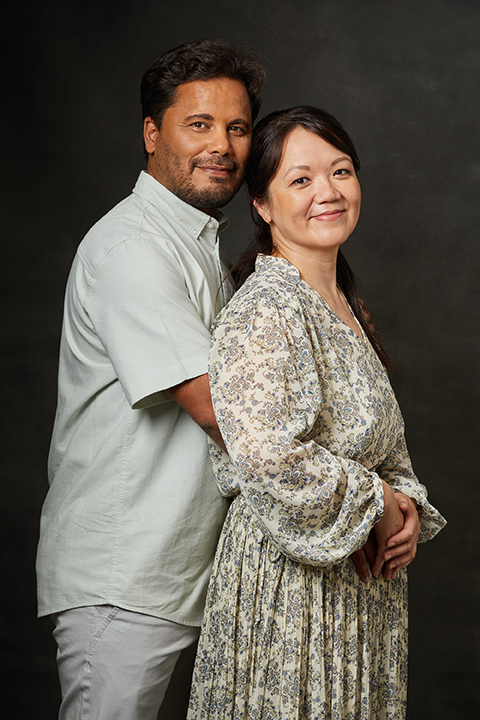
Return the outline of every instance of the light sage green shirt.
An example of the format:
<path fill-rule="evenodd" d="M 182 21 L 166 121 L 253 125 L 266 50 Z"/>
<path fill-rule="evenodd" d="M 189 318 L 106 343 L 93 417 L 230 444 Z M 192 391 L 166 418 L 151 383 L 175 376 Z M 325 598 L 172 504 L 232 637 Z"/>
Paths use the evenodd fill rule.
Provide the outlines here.
<path fill-rule="evenodd" d="M 109 604 L 190 625 L 200 624 L 208 579 L 218 536 L 228 503 L 218 492 L 208 455 L 206 436 L 192 418 L 161 391 L 207 372 L 211 322 L 230 294 L 219 255 L 218 232 L 229 222 L 218 212 L 219 221 L 181 201 L 153 178 L 142 171 L 132 194 L 92 227 L 78 249 L 67 284 L 60 355 L 58 405 L 49 460 L 50 488 L 43 508 L 37 565 L 39 615 L 95 604 Z"/>

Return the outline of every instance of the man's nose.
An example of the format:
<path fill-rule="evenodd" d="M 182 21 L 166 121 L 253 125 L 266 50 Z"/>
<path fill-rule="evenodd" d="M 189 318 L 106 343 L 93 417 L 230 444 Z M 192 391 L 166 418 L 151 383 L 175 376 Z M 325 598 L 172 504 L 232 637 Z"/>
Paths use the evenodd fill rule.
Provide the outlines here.
<path fill-rule="evenodd" d="M 223 156 L 228 155 L 231 150 L 230 136 L 226 129 L 214 128 L 209 138 L 208 149 L 211 154 L 217 153 Z"/>

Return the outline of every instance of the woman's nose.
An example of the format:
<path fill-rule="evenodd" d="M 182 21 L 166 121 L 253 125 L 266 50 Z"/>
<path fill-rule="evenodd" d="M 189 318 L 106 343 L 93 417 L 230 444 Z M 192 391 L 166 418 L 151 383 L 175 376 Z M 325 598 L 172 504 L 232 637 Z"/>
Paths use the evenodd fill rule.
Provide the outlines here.
<path fill-rule="evenodd" d="M 335 201 L 341 197 L 341 194 L 337 186 L 328 178 L 320 178 L 316 180 L 314 187 L 315 189 L 315 201 L 320 204 L 322 203 Z"/>

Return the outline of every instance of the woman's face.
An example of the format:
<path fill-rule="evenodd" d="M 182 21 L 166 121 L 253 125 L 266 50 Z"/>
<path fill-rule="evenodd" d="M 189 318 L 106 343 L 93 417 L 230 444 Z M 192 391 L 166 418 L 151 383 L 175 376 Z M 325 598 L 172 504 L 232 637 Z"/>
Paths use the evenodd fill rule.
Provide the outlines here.
<path fill-rule="evenodd" d="M 356 226 L 360 212 L 361 196 L 360 186 L 350 157 L 313 133 L 301 127 L 297 127 L 287 136 L 280 165 L 269 187 L 268 198 L 255 201 L 255 206 L 263 219 L 270 224 L 274 246 L 278 253 L 290 261 L 292 254 L 332 254 L 346 240 Z"/>

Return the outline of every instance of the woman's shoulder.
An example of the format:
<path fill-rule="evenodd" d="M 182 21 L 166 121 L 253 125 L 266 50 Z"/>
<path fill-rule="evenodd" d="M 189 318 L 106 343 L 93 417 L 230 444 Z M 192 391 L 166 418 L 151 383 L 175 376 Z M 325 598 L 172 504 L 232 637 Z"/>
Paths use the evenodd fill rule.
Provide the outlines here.
<path fill-rule="evenodd" d="M 284 259 L 270 256 L 260 255 L 257 259 L 255 272 L 250 275 L 242 286 L 235 294 L 227 307 L 232 309 L 261 304 L 274 307 L 280 309 L 289 307 L 298 299 L 298 285 L 300 278 L 298 270 Z"/>
<path fill-rule="evenodd" d="M 213 335 L 217 338 L 221 335 L 246 334 L 259 327 L 273 327 L 303 324 L 303 315 L 297 286 L 300 277 L 295 268 L 285 261 L 280 259 L 263 256 L 257 264 L 255 272 L 249 277 L 217 317 L 212 328 Z M 282 267 L 279 263 L 286 263 L 287 267 Z"/>
<path fill-rule="evenodd" d="M 287 263 L 278 258 L 273 258 L 262 255 L 257 262 L 255 272 L 251 274 L 216 318 L 215 325 L 226 320 L 232 320 L 235 315 L 254 314 L 258 310 L 277 312 L 281 315 L 288 309 L 295 307 L 298 301 L 297 285 L 299 277 L 298 272 L 293 266 L 288 263 L 293 272 L 289 277 L 289 268 L 286 268 L 286 274 L 278 265 L 276 261 Z"/>

